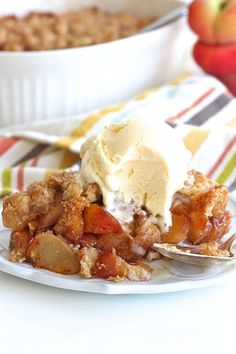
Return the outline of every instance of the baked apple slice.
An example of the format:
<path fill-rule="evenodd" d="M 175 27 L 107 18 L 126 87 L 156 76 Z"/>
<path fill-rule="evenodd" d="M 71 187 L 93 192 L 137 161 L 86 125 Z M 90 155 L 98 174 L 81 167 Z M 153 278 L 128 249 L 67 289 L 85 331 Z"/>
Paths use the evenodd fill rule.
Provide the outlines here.
<path fill-rule="evenodd" d="M 115 249 L 118 256 L 122 257 L 125 260 L 131 262 L 141 258 L 146 254 L 146 250 L 137 244 L 136 244 L 134 239 L 127 233 L 123 232 L 124 233 L 116 234 L 111 234 L 101 235 L 97 236 L 97 248 L 102 251 L 105 252 L 109 252 L 113 250 L 111 249 Z"/>
<path fill-rule="evenodd" d="M 57 223 L 58 219 L 59 219 L 63 212 L 63 207 L 61 203 L 56 203 L 51 206 L 46 214 L 42 216 L 37 218 L 32 224 L 35 224 L 37 228 L 43 229 L 48 227 L 52 226 Z"/>
<path fill-rule="evenodd" d="M 110 251 L 106 252 L 105 253 L 99 256 L 92 270 L 92 274 L 98 277 L 103 278 L 115 277 L 119 276 L 120 277 L 124 277 L 127 271 L 127 264 L 121 257 L 117 256 L 115 250 Z"/>
<path fill-rule="evenodd" d="M 28 258 L 34 267 L 38 268 L 42 268 L 48 270 L 58 273 L 65 274 L 73 274 L 78 273 L 79 269 L 79 260 L 76 254 L 69 245 L 65 242 L 63 238 L 59 236 L 55 236 L 50 230 L 46 232 L 38 233 L 33 239 L 30 243 L 27 254 Z"/>
<path fill-rule="evenodd" d="M 183 241 L 187 238 L 187 236 L 189 229 L 189 222 L 186 216 L 182 214 L 183 215 L 179 215 L 172 213 L 172 225 L 168 233 L 163 234 L 162 237 L 162 242 L 167 243 L 172 243 L 174 244 L 179 243 Z"/>
<path fill-rule="evenodd" d="M 86 247 L 96 247 L 97 243 L 98 240 L 97 235 L 91 234 L 83 234 L 82 238 L 79 241 L 79 245 L 81 248 Z"/>
<path fill-rule="evenodd" d="M 207 243 L 218 240 L 225 234 L 229 231 L 231 218 L 231 214 L 227 211 L 226 211 L 218 218 L 211 217 L 210 220 L 212 226 L 211 230 L 201 241 L 201 243 Z"/>
<path fill-rule="evenodd" d="M 92 270 L 92 274 L 101 278 L 110 278 L 118 281 L 122 280 L 139 281 L 146 281 L 151 280 L 152 268 L 146 264 L 142 262 L 135 264 L 130 264 L 117 255 L 114 249 L 110 252 L 106 252 L 99 256 Z"/>
<path fill-rule="evenodd" d="M 84 224 L 84 233 L 101 234 L 121 233 L 123 231 L 122 227 L 116 218 L 110 214 L 107 210 L 100 206 L 96 204 L 91 204 L 90 206 L 86 207 L 84 213 L 83 212 Z"/>
<path fill-rule="evenodd" d="M 10 247 L 10 251 L 9 260 L 13 262 L 21 262 L 26 260 L 27 252 L 30 241 L 32 239 L 32 235 L 30 231 L 26 229 L 25 230 L 19 231 L 13 231 L 11 235 L 9 249 Z"/>
<path fill-rule="evenodd" d="M 189 213 L 190 228 L 189 229 L 188 238 L 187 238 L 190 243 L 197 244 L 202 243 L 205 238 L 206 241 L 206 237 L 210 234 L 212 229 L 212 225 L 209 217 L 200 211 L 201 212 L 195 211 Z"/>

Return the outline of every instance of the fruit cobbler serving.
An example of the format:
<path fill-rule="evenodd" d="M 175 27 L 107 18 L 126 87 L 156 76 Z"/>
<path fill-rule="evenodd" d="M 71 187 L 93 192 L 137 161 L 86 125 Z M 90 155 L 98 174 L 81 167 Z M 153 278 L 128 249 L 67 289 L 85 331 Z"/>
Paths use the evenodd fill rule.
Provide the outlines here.
<path fill-rule="evenodd" d="M 191 155 L 186 149 L 182 141 L 168 124 L 154 122 L 151 127 L 148 121 L 140 118 L 136 118 L 123 122 L 109 125 L 95 137 L 90 137 L 81 148 L 82 167 L 79 172 L 55 172 L 48 176 L 44 182 L 35 182 L 24 191 L 5 197 L 3 204 L 3 222 L 5 227 L 12 229 L 9 260 L 13 262 L 26 262 L 37 268 L 41 268 L 63 274 L 78 274 L 83 278 L 97 277 L 115 281 L 129 280 L 134 281 L 149 281 L 152 275 L 152 260 L 158 261 L 159 254 L 152 249 L 154 243 L 162 243 L 178 244 L 185 241 L 190 244 L 201 244 L 205 253 L 217 248 L 217 243 L 229 229 L 231 216 L 227 210 L 228 192 L 226 187 L 210 180 L 201 173 L 194 170 L 187 170 Z"/>

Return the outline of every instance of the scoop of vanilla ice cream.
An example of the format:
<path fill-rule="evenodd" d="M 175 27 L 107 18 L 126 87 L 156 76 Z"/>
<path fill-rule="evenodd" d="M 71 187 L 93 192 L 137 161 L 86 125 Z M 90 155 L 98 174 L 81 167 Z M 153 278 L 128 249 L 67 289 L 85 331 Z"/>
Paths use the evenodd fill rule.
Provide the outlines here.
<path fill-rule="evenodd" d="M 170 208 L 172 203 L 173 195 L 182 187 L 187 175 L 188 165 L 192 154 L 186 149 L 182 140 L 170 126 L 165 123 L 158 122 L 157 118 L 148 118 L 134 117 L 134 118 L 118 123 L 111 124 L 104 128 L 97 136 L 91 137 L 84 143 L 81 149 L 81 182 L 84 184 L 91 182 L 95 182 L 99 185 L 103 195 L 103 200 L 105 207 L 109 210 L 117 217 L 126 221 L 137 208 L 145 207 L 153 216 L 157 216 L 162 218 L 162 224 L 171 225 Z"/>

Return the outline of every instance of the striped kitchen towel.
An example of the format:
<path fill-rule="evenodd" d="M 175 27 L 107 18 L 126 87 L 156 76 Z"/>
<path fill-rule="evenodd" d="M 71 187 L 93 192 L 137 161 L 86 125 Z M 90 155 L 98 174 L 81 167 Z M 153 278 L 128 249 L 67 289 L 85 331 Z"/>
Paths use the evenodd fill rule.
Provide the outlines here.
<path fill-rule="evenodd" d="M 230 95 L 224 85 L 214 78 L 201 74 L 197 75 L 189 75 L 173 81 L 159 88 L 154 88 L 142 93 L 130 101 L 95 111 L 90 114 L 61 119 L 46 121 L 25 125 L 6 128 L 0 130 L 0 192 L 1 196 L 23 189 L 32 181 L 42 179 L 53 170 L 60 169 L 79 169 L 79 153 L 81 145 L 89 135 L 95 134 L 105 125 L 110 122 L 119 122 L 136 114 L 151 115 L 157 119 L 165 121 L 175 128 L 177 133 L 181 135 L 187 147 L 193 152 L 192 167 L 199 170 L 220 183 L 227 185 L 232 193 L 236 196 L 236 99 Z"/>

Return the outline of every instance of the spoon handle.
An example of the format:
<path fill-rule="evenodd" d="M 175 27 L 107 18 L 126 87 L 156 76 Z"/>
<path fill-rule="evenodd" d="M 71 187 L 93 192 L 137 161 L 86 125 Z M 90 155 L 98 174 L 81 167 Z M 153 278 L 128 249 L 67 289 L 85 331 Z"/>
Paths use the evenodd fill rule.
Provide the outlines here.
<path fill-rule="evenodd" d="M 163 26 L 183 16 L 187 13 L 187 9 L 185 4 L 184 6 L 179 7 L 176 9 L 163 16 L 162 16 L 155 21 L 153 22 L 149 25 L 141 29 L 140 31 L 136 32 L 136 34 L 139 33 L 145 33 L 145 32 L 153 30 Z"/>
<path fill-rule="evenodd" d="M 224 250 L 231 251 L 231 249 L 235 246 L 236 242 L 236 234 L 233 234 L 232 236 L 219 246 L 219 249 Z"/>

